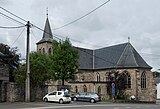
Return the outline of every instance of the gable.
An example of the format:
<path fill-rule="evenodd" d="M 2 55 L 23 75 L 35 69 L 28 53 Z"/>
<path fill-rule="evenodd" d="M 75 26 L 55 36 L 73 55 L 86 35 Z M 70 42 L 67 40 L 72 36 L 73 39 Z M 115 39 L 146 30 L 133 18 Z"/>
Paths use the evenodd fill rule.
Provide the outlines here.
<path fill-rule="evenodd" d="M 125 46 L 125 44 L 120 44 L 122 45 L 118 45 L 107 47 L 100 49 L 95 50 L 95 69 L 110 68 L 114 68 L 112 67 L 116 66 L 116 64 L 118 61 L 122 53 Z"/>

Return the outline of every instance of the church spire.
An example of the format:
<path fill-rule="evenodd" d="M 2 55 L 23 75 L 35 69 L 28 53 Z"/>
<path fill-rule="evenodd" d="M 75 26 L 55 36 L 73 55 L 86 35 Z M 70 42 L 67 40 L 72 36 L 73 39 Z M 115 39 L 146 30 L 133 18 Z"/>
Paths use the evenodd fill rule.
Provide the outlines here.
<path fill-rule="evenodd" d="M 49 38 L 53 39 L 52 33 L 49 21 L 48 17 L 47 17 L 44 30 L 43 37 L 44 38 Z"/>
<path fill-rule="evenodd" d="M 43 33 L 43 37 L 42 38 L 37 44 L 47 42 L 52 42 L 53 38 L 53 37 L 50 25 L 48 17 L 48 7 L 47 9 L 47 13 L 46 14 L 47 16 L 44 29 Z"/>

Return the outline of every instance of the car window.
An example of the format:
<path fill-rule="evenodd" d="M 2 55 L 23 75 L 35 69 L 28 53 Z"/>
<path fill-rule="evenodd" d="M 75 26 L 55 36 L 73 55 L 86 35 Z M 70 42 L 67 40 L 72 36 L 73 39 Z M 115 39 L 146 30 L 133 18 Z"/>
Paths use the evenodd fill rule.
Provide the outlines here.
<path fill-rule="evenodd" d="M 62 93 L 63 92 L 58 92 L 58 95 L 61 95 Z"/>
<path fill-rule="evenodd" d="M 90 93 L 86 93 L 86 95 L 90 95 Z"/>
<path fill-rule="evenodd" d="M 56 95 L 57 92 L 52 92 L 48 95 Z"/>
<path fill-rule="evenodd" d="M 85 95 L 87 93 L 79 93 L 79 95 Z"/>
<path fill-rule="evenodd" d="M 68 95 L 68 92 L 64 92 L 64 95 Z"/>

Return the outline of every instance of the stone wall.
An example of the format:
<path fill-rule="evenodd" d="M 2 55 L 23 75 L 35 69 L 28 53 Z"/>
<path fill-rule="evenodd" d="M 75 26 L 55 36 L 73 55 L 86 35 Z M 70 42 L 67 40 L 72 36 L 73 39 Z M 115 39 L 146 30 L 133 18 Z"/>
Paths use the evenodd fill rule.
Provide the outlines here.
<path fill-rule="evenodd" d="M 24 101 L 25 94 L 24 90 L 24 86 L 19 85 L 15 83 L 9 82 L 11 83 L 6 83 L 6 101 L 9 102 Z"/>
<path fill-rule="evenodd" d="M 0 92 L 1 92 L 0 98 L 0 102 L 14 102 L 25 101 L 25 86 L 20 85 L 16 83 L 10 82 L 6 82 L 2 83 L 0 88 L 1 88 Z M 46 94 L 48 93 L 48 86 L 45 86 L 41 87 L 31 88 L 31 101 L 42 101 L 42 97 Z"/>
<path fill-rule="evenodd" d="M 2 88 L 1 92 L 3 92 L 0 100 L 2 101 L 0 102 L 14 102 L 25 101 L 25 86 L 20 85 L 16 83 L 10 82 L 6 82 L 8 83 L 3 83 L 1 88 Z M 59 86 L 55 85 L 47 85 L 39 87 L 31 88 L 31 95 L 30 100 L 33 101 L 42 101 L 42 99 L 44 96 L 45 95 L 49 92 L 56 90 L 58 90 Z M 70 86 L 66 85 L 66 88 L 67 86 L 70 90 Z"/>
<path fill-rule="evenodd" d="M 138 69 L 133 68 L 129 69 L 118 69 L 116 70 L 120 73 L 127 72 L 130 74 L 131 78 L 131 88 L 125 90 L 126 95 L 130 96 L 134 95 L 138 101 L 155 101 L 156 96 L 154 92 L 155 92 L 155 87 L 152 72 L 151 73 L 150 69 Z M 102 98 L 109 98 L 109 95 L 107 93 L 107 87 L 106 78 L 107 74 L 113 70 L 115 69 L 107 69 L 109 70 L 105 70 L 89 71 L 82 71 L 76 75 L 76 79 L 74 84 L 74 82 L 70 83 L 72 92 L 73 91 L 76 91 L 76 86 L 78 90 L 78 92 L 84 92 L 84 84 L 87 88 L 87 91 L 90 92 L 98 92 L 98 88 L 100 87 L 101 88 L 101 92 Z M 146 73 L 147 83 L 147 88 L 143 89 L 141 89 L 141 76 L 142 72 L 144 72 Z M 97 80 L 97 73 L 99 74 L 100 78 L 100 83 L 96 82 Z M 90 83 L 88 82 L 91 81 Z"/>
<path fill-rule="evenodd" d="M 9 82 L 9 70 L 8 65 L 1 62 L 0 63 L 0 102 L 5 102 L 6 100 L 6 95 L 5 97 L 6 93 L 6 83 Z"/>

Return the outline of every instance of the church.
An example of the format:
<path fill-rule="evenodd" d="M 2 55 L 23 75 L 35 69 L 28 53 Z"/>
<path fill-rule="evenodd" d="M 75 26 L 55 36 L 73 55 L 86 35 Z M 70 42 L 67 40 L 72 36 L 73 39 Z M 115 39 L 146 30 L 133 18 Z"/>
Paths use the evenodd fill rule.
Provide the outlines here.
<path fill-rule="evenodd" d="M 145 61 L 136 50 L 132 45 L 130 42 L 120 44 L 106 47 L 94 50 L 85 48 L 75 47 L 78 51 L 79 57 L 78 61 L 79 63 L 79 67 L 78 71 L 79 73 L 75 75 L 75 80 L 73 81 L 67 81 L 66 84 L 70 86 L 70 91 L 75 92 L 94 92 L 99 93 L 102 97 L 102 99 L 106 99 L 109 98 L 108 86 L 108 82 L 110 82 L 109 75 L 112 72 L 117 72 L 120 74 L 125 75 L 126 83 L 125 95 L 128 96 L 135 96 L 136 100 L 139 101 L 146 101 L 151 102 L 155 101 L 155 87 L 153 77 L 153 75 L 151 71 L 152 67 L 145 62 Z M 48 17 L 47 17 L 44 29 L 44 31 L 42 39 L 38 42 L 37 43 L 37 51 L 41 52 L 42 53 L 48 53 L 54 52 L 52 48 L 52 43 L 53 37 Z M 58 82 L 53 82 L 54 85 L 58 85 Z"/>

